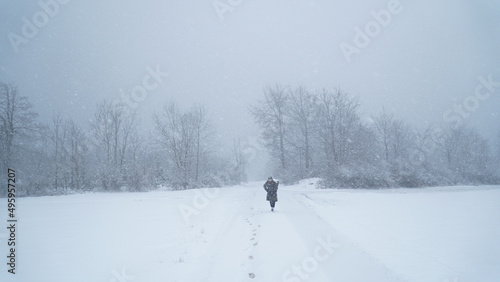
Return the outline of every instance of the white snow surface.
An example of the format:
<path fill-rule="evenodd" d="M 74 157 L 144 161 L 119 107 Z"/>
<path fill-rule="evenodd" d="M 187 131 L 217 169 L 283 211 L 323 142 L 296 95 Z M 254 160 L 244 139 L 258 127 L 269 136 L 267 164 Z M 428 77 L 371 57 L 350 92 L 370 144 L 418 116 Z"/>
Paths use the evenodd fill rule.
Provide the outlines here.
<path fill-rule="evenodd" d="M 291 186 L 280 185 L 276 210 L 271 212 L 261 183 L 251 183 L 233 187 L 179 191 L 169 191 L 138 193 L 95 193 L 64 196 L 17 199 L 16 275 L 9 274 L 5 262 L 0 268 L 0 281 L 74 281 L 101 281 L 106 282 L 141 281 L 353 281 L 437 281 L 441 282 L 488 281 L 500 281 L 500 186 L 442 187 L 418 189 L 349 190 L 315 189 L 315 179 Z M 0 232 L 0 253 L 6 263 L 8 230 L 4 226 Z M 7 199 L 0 199 L 2 225 L 7 226 Z"/>

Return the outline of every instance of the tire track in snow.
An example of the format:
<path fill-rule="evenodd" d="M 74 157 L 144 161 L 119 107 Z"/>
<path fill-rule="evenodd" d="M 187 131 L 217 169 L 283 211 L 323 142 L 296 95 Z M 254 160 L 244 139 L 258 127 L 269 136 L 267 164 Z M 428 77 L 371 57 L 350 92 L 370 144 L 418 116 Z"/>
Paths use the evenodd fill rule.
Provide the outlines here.
<path fill-rule="evenodd" d="M 330 234 L 340 246 L 337 250 L 337 255 L 332 257 L 329 261 L 327 261 L 322 269 L 329 280 L 320 280 L 323 281 L 406 281 L 384 265 L 379 260 L 372 256 L 364 250 L 357 244 L 342 234 L 333 226 L 329 222 L 325 220 L 315 211 L 314 206 L 319 205 L 331 204 L 331 202 L 323 201 L 320 203 L 313 201 L 305 192 L 295 192 L 292 198 L 296 204 L 297 212 L 300 216 L 296 217 L 295 223 L 299 226 L 307 222 L 314 222 L 315 229 L 318 234 Z M 363 272 L 351 271 L 358 269 L 360 265 L 363 266 Z"/>
<path fill-rule="evenodd" d="M 238 208 L 235 210 L 230 210 L 225 212 L 221 215 L 226 222 L 219 231 L 215 239 L 201 260 L 203 267 L 202 273 L 204 273 L 199 281 L 247 281 L 256 275 L 251 270 L 251 266 L 255 258 L 251 251 L 251 248 L 256 240 L 255 236 L 256 230 L 251 220 L 253 202 L 248 200 L 253 198 L 256 192 L 249 189 L 243 188 L 236 191 L 227 190 L 227 198 L 219 200 L 219 204 L 224 205 L 224 201 L 238 202 Z"/>
<path fill-rule="evenodd" d="M 204 255 L 200 257 L 200 268 L 196 270 L 201 281 L 313 281 L 317 282 L 328 281 L 402 281 L 381 263 L 340 233 L 330 224 L 321 218 L 314 210 L 313 205 L 323 205 L 327 203 L 316 203 L 300 194 L 305 191 L 286 190 L 286 187 L 280 189 L 279 201 L 274 212 L 270 211 L 269 203 L 265 199 L 265 192 L 257 186 L 225 191 L 222 198 L 213 204 L 219 206 L 211 216 L 220 216 L 225 222 L 217 233 Z M 328 253 L 322 246 L 326 242 L 339 243 L 339 247 Z M 237 203 L 237 208 L 221 213 L 229 203 Z M 363 271 L 359 271 L 359 266 L 363 266 Z M 317 257 L 317 253 L 321 253 L 321 258 Z"/>

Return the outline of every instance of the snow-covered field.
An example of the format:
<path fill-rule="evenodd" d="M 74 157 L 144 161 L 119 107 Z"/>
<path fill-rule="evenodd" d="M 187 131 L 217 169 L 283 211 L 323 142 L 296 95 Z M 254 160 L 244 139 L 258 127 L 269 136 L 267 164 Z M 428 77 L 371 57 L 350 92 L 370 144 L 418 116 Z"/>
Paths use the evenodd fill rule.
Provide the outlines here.
<path fill-rule="evenodd" d="M 9 274 L 5 263 L 0 267 L 0 281 L 101 281 L 105 282 L 140 281 L 416 281 L 462 282 L 467 281 L 500 281 L 500 186 L 464 187 L 443 187 L 422 189 L 366 190 L 317 190 L 310 180 L 294 186 L 280 186 L 276 212 L 271 212 L 260 182 L 234 187 L 183 191 L 115 194 L 92 194 L 18 199 L 17 258 L 16 275 Z M 4 226 L 0 232 L 0 254 L 5 262 L 7 254 L 7 230 Z M 6 199 L 0 199 L 0 220 L 7 227 Z"/>

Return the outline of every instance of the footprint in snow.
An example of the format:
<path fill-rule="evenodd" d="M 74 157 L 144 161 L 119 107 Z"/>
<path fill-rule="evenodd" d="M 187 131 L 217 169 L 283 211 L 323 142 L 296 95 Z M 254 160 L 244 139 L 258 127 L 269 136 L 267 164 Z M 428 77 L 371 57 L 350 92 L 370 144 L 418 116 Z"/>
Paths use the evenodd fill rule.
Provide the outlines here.
<path fill-rule="evenodd" d="M 252 273 L 247 274 L 249 275 L 249 277 L 253 279 L 254 277 L 255 279 L 255 275 L 256 274 Z"/>

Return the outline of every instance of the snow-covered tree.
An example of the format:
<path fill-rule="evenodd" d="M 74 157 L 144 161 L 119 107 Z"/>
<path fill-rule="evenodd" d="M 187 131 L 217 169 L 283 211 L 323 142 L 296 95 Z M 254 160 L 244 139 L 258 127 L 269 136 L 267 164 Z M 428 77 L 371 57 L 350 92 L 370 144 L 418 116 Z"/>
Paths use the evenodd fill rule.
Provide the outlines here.
<path fill-rule="evenodd" d="M 290 133 L 288 137 L 293 151 L 292 155 L 294 160 L 295 168 L 294 170 L 299 178 L 304 178 L 311 177 L 313 168 L 314 161 L 315 141 L 317 138 L 316 132 L 317 132 L 316 116 L 317 104 L 317 96 L 310 93 L 308 90 L 301 86 L 296 88 L 290 89 L 288 107 L 286 111 L 288 116 L 290 117 L 289 129 Z"/>
<path fill-rule="evenodd" d="M 232 178 L 234 178 L 234 182 L 235 184 L 239 184 L 247 180 L 246 172 L 246 168 L 248 163 L 247 157 L 244 151 L 243 147 L 239 138 L 234 138 L 233 141 L 232 153 L 233 155 L 233 169 Z"/>
<path fill-rule="evenodd" d="M 0 176 L 6 175 L 8 168 L 23 171 L 26 177 L 23 185 L 17 185 L 17 187 L 25 191 L 19 194 L 29 194 L 31 175 L 36 176 L 36 172 L 28 171 L 28 167 L 33 163 L 26 157 L 32 156 L 32 151 L 40 132 L 41 128 L 40 124 L 37 122 L 38 114 L 34 112 L 33 107 L 26 96 L 21 96 L 15 83 L 8 83 L 0 82 Z M 38 188 L 32 186 L 33 189 Z"/>
<path fill-rule="evenodd" d="M 22 140 L 33 136 L 34 132 L 39 128 L 37 121 L 38 114 L 34 112 L 32 104 L 28 101 L 27 97 L 19 95 L 17 86 L 12 83 L 6 83 L 0 82 L 0 156 L 2 168 L 2 172 L 6 170 L 9 166 L 16 164 L 18 151 L 23 149 Z"/>
<path fill-rule="evenodd" d="M 166 166 L 170 168 L 171 179 L 170 184 L 178 188 L 185 189 L 189 187 L 198 186 L 205 182 L 210 170 L 210 151 L 211 139 L 213 132 L 210 120 L 204 107 L 200 106 L 195 106 L 188 111 L 183 112 L 176 103 L 171 103 L 164 107 L 160 114 L 154 114 L 154 118 L 156 129 L 156 138 L 169 157 L 166 161 Z"/>
<path fill-rule="evenodd" d="M 258 102 L 258 105 L 251 107 L 251 114 L 253 115 L 254 119 L 260 126 L 262 131 L 261 136 L 271 155 L 272 160 L 278 160 L 278 169 L 284 172 L 288 166 L 288 157 L 290 149 L 287 143 L 288 131 L 287 131 L 289 122 L 287 112 L 289 102 L 288 87 L 279 85 L 271 86 L 269 85 L 264 88 L 264 100 Z"/>
<path fill-rule="evenodd" d="M 451 127 L 445 130 L 445 134 L 440 143 L 440 148 L 447 167 L 453 178 L 453 182 L 458 183 L 481 182 L 485 179 L 491 177 L 492 172 L 491 161 L 491 150 L 489 142 L 474 129 L 462 125 L 458 127 Z"/>
<path fill-rule="evenodd" d="M 321 142 L 321 150 L 326 158 L 326 163 L 329 173 L 337 172 L 340 167 L 348 164 L 352 161 L 351 156 L 353 141 L 356 137 L 357 130 L 360 123 L 360 117 L 357 112 L 359 104 L 356 98 L 353 98 L 343 91 L 337 88 L 332 92 L 324 89 L 319 95 L 318 101 L 317 120 L 319 128 L 319 134 Z"/>
<path fill-rule="evenodd" d="M 89 152 L 88 135 L 72 120 L 70 119 L 66 121 L 65 126 L 67 132 L 66 145 L 67 149 L 68 167 L 69 173 L 68 178 L 69 186 L 73 189 L 79 191 L 88 185 L 87 180 L 89 167 L 88 166 L 88 156 Z"/>
<path fill-rule="evenodd" d="M 120 188 L 123 184 L 124 176 L 124 171 L 131 139 L 137 129 L 137 120 L 135 114 L 128 112 L 126 108 L 121 105 L 114 105 L 111 103 L 104 101 L 97 105 L 96 113 L 90 124 L 92 131 L 92 136 L 96 151 L 96 155 L 99 161 L 99 167 L 97 172 L 100 183 L 105 190 L 111 189 L 115 190 Z"/>

